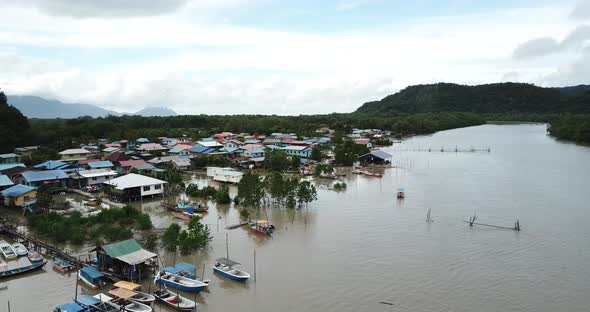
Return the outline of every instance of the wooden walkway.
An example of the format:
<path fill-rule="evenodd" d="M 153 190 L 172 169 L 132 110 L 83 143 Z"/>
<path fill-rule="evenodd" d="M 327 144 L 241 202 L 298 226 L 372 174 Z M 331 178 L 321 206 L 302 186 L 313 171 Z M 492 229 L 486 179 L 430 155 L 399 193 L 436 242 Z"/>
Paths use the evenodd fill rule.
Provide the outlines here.
<path fill-rule="evenodd" d="M 0 234 L 10 236 L 14 238 L 19 242 L 25 245 L 29 250 L 33 250 L 49 255 L 53 257 L 57 257 L 77 266 L 81 267 L 86 264 L 86 263 L 79 258 L 66 252 L 62 250 L 56 246 L 46 243 L 35 238 L 30 237 L 22 233 L 18 232 L 14 226 L 4 224 L 0 224 Z"/>
<path fill-rule="evenodd" d="M 458 153 L 469 153 L 482 152 L 491 153 L 491 148 L 461 148 L 457 147 L 451 148 L 446 147 L 434 148 L 397 148 L 391 151 L 396 152 L 425 152 Z"/>

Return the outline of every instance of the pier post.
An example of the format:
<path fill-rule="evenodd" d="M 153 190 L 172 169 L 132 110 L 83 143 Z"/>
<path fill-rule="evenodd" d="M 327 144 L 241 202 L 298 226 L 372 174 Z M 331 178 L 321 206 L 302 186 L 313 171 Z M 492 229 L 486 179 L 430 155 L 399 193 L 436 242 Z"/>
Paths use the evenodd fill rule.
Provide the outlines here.
<path fill-rule="evenodd" d="M 254 259 L 254 280 L 255 282 L 257 278 L 256 275 L 256 252 L 255 248 L 253 253 Z"/>

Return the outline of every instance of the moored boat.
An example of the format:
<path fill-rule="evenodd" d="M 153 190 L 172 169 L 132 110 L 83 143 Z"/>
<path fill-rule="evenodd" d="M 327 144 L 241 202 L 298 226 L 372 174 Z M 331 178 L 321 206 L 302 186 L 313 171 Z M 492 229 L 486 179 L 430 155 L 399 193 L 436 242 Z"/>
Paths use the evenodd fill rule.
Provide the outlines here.
<path fill-rule="evenodd" d="M 12 269 L 0 270 L 0 278 L 3 278 L 12 276 L 29 272 L 41 269 L 47 262 L 48 261 L 44 260 L 40 262 L 32 263 L 31 265 L 25 266 L 20 267 Z"/>
<path fill-rule="evenodd" d="M 209 285 L 204 282 L 175 274 L 168 272 L 156 276 L 156 280 L 161 283 L 171 288 L 172 288 L 189 292 L 199 292 Z"/>
<path fill-rule="evenodd" d="M 26 256 L 28 253 L 28 251 L 25 246 L 21 243 L 14 243 L 12 246 L 13 249 L 18 256 Z"/>
<path fill-rule="evenodd" d="M 62 273 L 67 273 L 72 271 L 75 270 L 75 266 L 70 263 L 67 261 L 57 257 L 53 257 L 55 258 L 52 258 L 53 268 L 55 270 Z"/>
<path fill-rule="evenodd" d="M 12 259 L 17 258 L 17 254 L 11 245 L 9 244 L 5 241 L 0 241 L 0 251 L 6 260 L 7 259 Z"/>
<path fill-rule="evenodd" d="M 398 199 L 402 199 L 405 198 L 405 192 L 403 188 L 398 188 L 397 191 L 396 196 Z"/>
<path fill-rule="evenodd" d="M 61 304 L 54 309 L 53 312 L 79 312 L 90 311 L 89 309 L 82 306 L 76 303 L 72 302 L 69 303 Z"/>
<path fill-rule="evenodd" d="M 27 256 L 30 261 L 32 262 L 36 262 L 43 261 L 44 259 L 44 257 L 39 253 L 35 251 L 29 251 Z"/>
<path fill-rule="evenodd" d="M 225 258 L 220 258 L 216 260 L 216 263 L 213 269 L 214 272 L 219 274 L 230 279 L 238 281 L 245 281 L 250 278 L 250 274 L 242 270 L 233 267 L 236 265 L 238 265 L 241 263 Z"/>
<path fill-rule="evenodd" d="M 165 288 L 163 289 L 154 291 L 154 295 L 158 300 L 162 302 L 166 305 L 178 311 L 196 311 L 197 303 L 189 299 L 171 291 Z"/>
<path fill-rule="evenodd" d="M 381 178 L 383 175 L 378 173 L 368 172 L 364 172 L 364 175 L 370 177 L 377 177 Z"/>
<path fill-rule="evenodd" d="M 188 221 L 192 218 L 190 215 L 186 214 L 183 212 L 174 212 L 173 214 L 175 218 L 183 220 Z"/>
<path fill-rule="evenodd" d="M 95 268 L 89 266 L 85 266 L 78 271 L 78 278 L 85 284 L 93 289 L 102 288 L 107 284 L 108 280 L 105 275 Z"/>
<path fill-rule="evenodd" d="M 118 298 L 114 299 L 104 294 L 98 294 L 93 297 L 99 299 L 100 303 L 105 303 L 105 304 L 115 308 L 119 311 L 138 312 L 151 312 L 152 308 L 149 306 L 142 303 L 132 301 L 125 298 Z M 103 310 L 98 310 L 101 311 Z"/>
<path fill-rule="evenodd" d="M 248 224 L 250 228 L 255 234 L 263 236 L 270 235 L 274 232 L 275 227 L 272 225 L 266 220 L 252 220 L 248 222 Z"/>
<path fill-rule="evenodd" d="M 195 273 L 198 268 L 198 266 L 188 263 L 184 262 L 180 262 L 175 264 L 175 266 L 169 267 L 164 267 L 159 270 L 163 273 L 170 273 L 178 275 L 184 277 L 192 279 L 200 279 L 204 283 L 208 285 L 211 280 L 204 280 Z"/>
<path fill-rule="evenodd" d="M 152 295 L 141 291 L 142 285 L 126 281 L 119 281 L 112 286 L 114 286 L 113 291 L 118 289 L 122 289 L 131 291 L 135 293 L 134 295 L 128 297 L 128 299 L 150 305 L 151 303 L 155 301 L 155 297 Z"/>

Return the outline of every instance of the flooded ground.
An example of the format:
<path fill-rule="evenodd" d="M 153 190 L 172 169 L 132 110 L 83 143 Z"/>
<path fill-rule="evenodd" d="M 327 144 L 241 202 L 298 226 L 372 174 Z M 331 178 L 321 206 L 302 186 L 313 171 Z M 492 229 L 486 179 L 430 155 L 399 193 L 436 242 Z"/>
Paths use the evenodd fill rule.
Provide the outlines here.
<path fill-rule="evenodd" d="M 161 257 L 167 266 L 181 260 L 205 266 L 205 277 L 212 280 L 209 290 L 196 296 L 201 311 L 535 311 L 586 311 L 590 303 L 589 295 L 590 230 L 585 221 L 589 201 L 590 148 L 556 141 L 546 136 L 544 125 L 487 125 L 441 132 L 431 136 L 417 137 L 387 149 L 394 155 L 394 163 L 401 167 L 385 170 L 383 179 L 348 174 L 345 180 L 349 187 L 343 193 L 319 188 L 317 201 L 307 210 L 268 209 L 269 218 L 278 229 L 271 238 L 258 237 L 244 228 L 226 231 L 225 226 L 239 222 L 238 210 L 231 205 L 219 206 L 209 202 L 210 210 L 203 220 L 210 226 L 213 239 L 207 250 L 185 257 L 162 252 Z M 62 275 L 52 270 L 49 263 L 44 271 L 0 282 L 9 288 L 0 291 L 0 311 L 5 311 L 6 302 L 10 300 L 13 311 L 46 311 L 73 298 L 75 285 L 74 275 Z M 231 258 L 242 263 L 242 268 L 254 274 L 254 250 L 256 250 L 256 279 L 242 284 L 213 275 L 212 266 L 216 258 L 225 256 L 225 233 L 229 234 L 229 253 Z M 164 228 L 172 222 L 184 222 L 175 219 L 155 201 L 134 204 L 150 215 L 156 228 Z M 522 232 L 475 226 L 471 229 L 464 221 L 476 212 L 481 222 L 510 226 L 519 218 Z M 462 153 L 412 152 L 418 148 L 491 147 L 491 153 Z M 397 187 L 406 188 L 406 199 L 400 202 L 394 198 Z M 429 208 L 432 212 L 433 223 L 424 222 Z M 145 288 L 155 287 L 146 281 Z"/>

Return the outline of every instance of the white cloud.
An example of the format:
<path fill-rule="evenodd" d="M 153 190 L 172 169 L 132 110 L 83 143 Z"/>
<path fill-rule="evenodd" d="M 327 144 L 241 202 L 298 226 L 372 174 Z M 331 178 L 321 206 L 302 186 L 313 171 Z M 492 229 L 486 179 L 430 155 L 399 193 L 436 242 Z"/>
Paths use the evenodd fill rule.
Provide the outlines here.
<path fill-rule="evenodd" d="M 571 19 L 578 20 L 582 20 L 590 18 L 590 0 L 580 0 L 574 8 L 569 15 Z"/>
<path fill-rule="evenodd" d="M 350 10 L 355 9 L 368 3 L 369 3 L 369 0 L 342 0 L 338 2 L 337 6 L 337 10 Z"/>
<path fill-rule="evenodd" d="M 12 7 L 0 9 L 0 45 L 16 47 L 5 53 L 4 62 L 0 51 L 0 85 L 9 93 L 42 95 L 70 102 L 84 102 L 119 111 L 135 111 L 145 106 L 168 106 L 181 113 L 271 113 L 286 114 L 339 112 L 352 111 L 364 102 L 379 99 L 410 84 L 444 81 L 463 83 L 485 83 L 515 77 L 523 81 L 538 81 L 567 62 L 560 55 L 548 62 L 542 59 L 522 62 L 511 57 L 515 46 L 532 38 L 558 38 L 574 27 L 568 16 L 569 7 L 561 6 L 510 10 L 460 16 L 447 16 L 409 21 L 401 27 L 390 25 L 344 32 L 320 33 L 285 31 L 213 23 L 207 18 L 198 18 L 204 6 L 210 8 L 205 1 L 196 1 L 187 4 L 173 14 L 122 19 L 109 19 L 58 17 L 21 7 Z M 26 57 L 18 54 L 20 45 L 33 46 L 40 55 L 45 49 L 54 48 L 79 53 L 97 48 L 123 58 L 126 51 L 121 48 L 132 48 L 136 51 L 156 49 L 165 51 L 162 56 L 147 58 L 128 56 L 122 61 L 94 66 L 90 58 L 85 60 L 91 64 L 70 63 L 69 58 L 43 57 Z M 227 7 L 238 5 L 241 0 L 223 0 L 220 5 Z M 538 20 L 550 20 L 555 22 L 538 24 Z"/>

